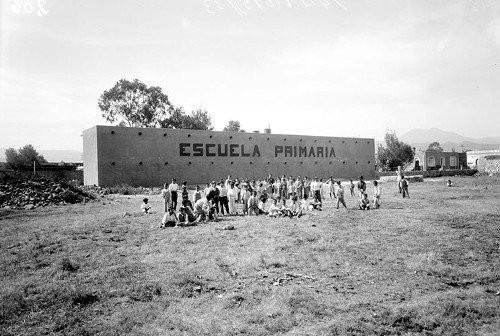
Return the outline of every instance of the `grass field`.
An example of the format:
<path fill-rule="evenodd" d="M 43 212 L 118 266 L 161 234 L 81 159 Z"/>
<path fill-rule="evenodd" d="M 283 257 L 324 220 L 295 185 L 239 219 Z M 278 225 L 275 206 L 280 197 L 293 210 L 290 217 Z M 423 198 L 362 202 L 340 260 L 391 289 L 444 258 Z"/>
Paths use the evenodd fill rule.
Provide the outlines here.
<path fill-rule="evenodd" d="M 0 211 L 1 280 L 0 319 L 0 335 L 273 335 L 500 335 L 500 178 L 482 177 L 454 177 L 455 187 L 447 188 L 443 178 L 410 184 L 410 199 L 401 199 L 394 184 L 383 183 L 382 209 L 372 211 L 355 210 L 355 198 L 345 197 L 351 211 L 334 209 L 334 203 L 328 199 L 322 212 L 311 212 L 299 219 L 272 219 L 265 217 L 226 217 L 218 223 L 204 223 L 194 227 L 158 229 L 162 213 L 122 217 L 123 212 L 139 209 L 142 196 L 109 196 L 94 203 L 37 209 L 33 211 Z M 154 209 L 161 211 L 163 205 L 159 196 L 148 196 Z M 228 224 L 234 225 L 235 230 L 218 230 Z"/>

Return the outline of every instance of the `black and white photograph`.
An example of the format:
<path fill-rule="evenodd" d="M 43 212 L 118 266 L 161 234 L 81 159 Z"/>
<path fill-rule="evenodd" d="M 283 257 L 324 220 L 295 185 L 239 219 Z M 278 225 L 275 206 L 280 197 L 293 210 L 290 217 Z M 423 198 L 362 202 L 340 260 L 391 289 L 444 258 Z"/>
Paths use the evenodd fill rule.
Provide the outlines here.
<path fill-rule="evenodd" d="M 0 15 L 0 335 L 312 335 L 500 335 L 500 3 L 496 0 L 85 0 L 1 0 Z"/>

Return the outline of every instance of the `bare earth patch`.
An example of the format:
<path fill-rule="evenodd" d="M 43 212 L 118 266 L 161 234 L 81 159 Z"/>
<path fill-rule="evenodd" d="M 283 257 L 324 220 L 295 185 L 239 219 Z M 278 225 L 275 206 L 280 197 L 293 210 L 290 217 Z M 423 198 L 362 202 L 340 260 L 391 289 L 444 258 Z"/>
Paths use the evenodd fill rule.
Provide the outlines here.
<path fill-rule="evenodd" d="M 500 335 L 500 179 L 484 177 L 454 177 L 456 187 L 448 188 L 444 179 L 410 184 L 410 199 L 401 199 L 393 183 L 383 183 L 382 208 L 374 211 L 356 211 L 356 198 L 345 197 L 351 211 L 334 209 L 334 201 L 327 199 L 322 212 L 311 212 L 299 219 L 272 219 L 265 217 L 224 217 L 219 223 L 205 223 L 191 227 L 158 229 L 162 213 L 123 217 L 123 212 L 138 211 L 142 196 L 104 196 L 99 202 L 46 208 L 29 211 L 0 211 L 1 286 L 0 291 L 0 335 L 7 335 L 270 335 L 274 334 L 319 335 Z M 159 196 L 147 195 L 154 209 L 160 212 L 163 206 Z M 226 225 L 233 225 L 235 230 L 219 230 Z"/>

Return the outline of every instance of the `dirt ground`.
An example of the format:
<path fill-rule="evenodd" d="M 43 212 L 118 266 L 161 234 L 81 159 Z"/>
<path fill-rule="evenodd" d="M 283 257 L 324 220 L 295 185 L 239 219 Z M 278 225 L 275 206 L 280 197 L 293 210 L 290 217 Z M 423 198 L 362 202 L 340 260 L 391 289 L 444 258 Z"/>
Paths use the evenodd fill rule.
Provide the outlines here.
<path fill-rule="evenodd" d="M 303 218 L 225 217 L 219 222 L 204 223 L 192 227 L 159 229 L 163 205 L 160 196 L 148 196 L 156 214 L 123 217 L 125 211 L 139 211 L 142 196 L 107 196 L 94 203 L 43 208 L 27 211 L 0 211 L 1 286 L 0 291 L 0 335 L 388 335 L 500 335 L 500 177 L 453 177 L 454 187 L 447 187 L 444 179 L 427 179 L 422 183 L 410 183 L 410 198 L 401 198 L 394 183 L 382 183 L 382 206 L 379 210 L 356 211 L 356 198 L 345 196 L 350 211 L 335 209 L 333 201 L 327 197 L 323 211 L 308 212 Z M 233 225 L 235 230 L 220 230 L 224 225 Z M 371 199 L 372 184 L 368 182 L 368 190 Z"/>

